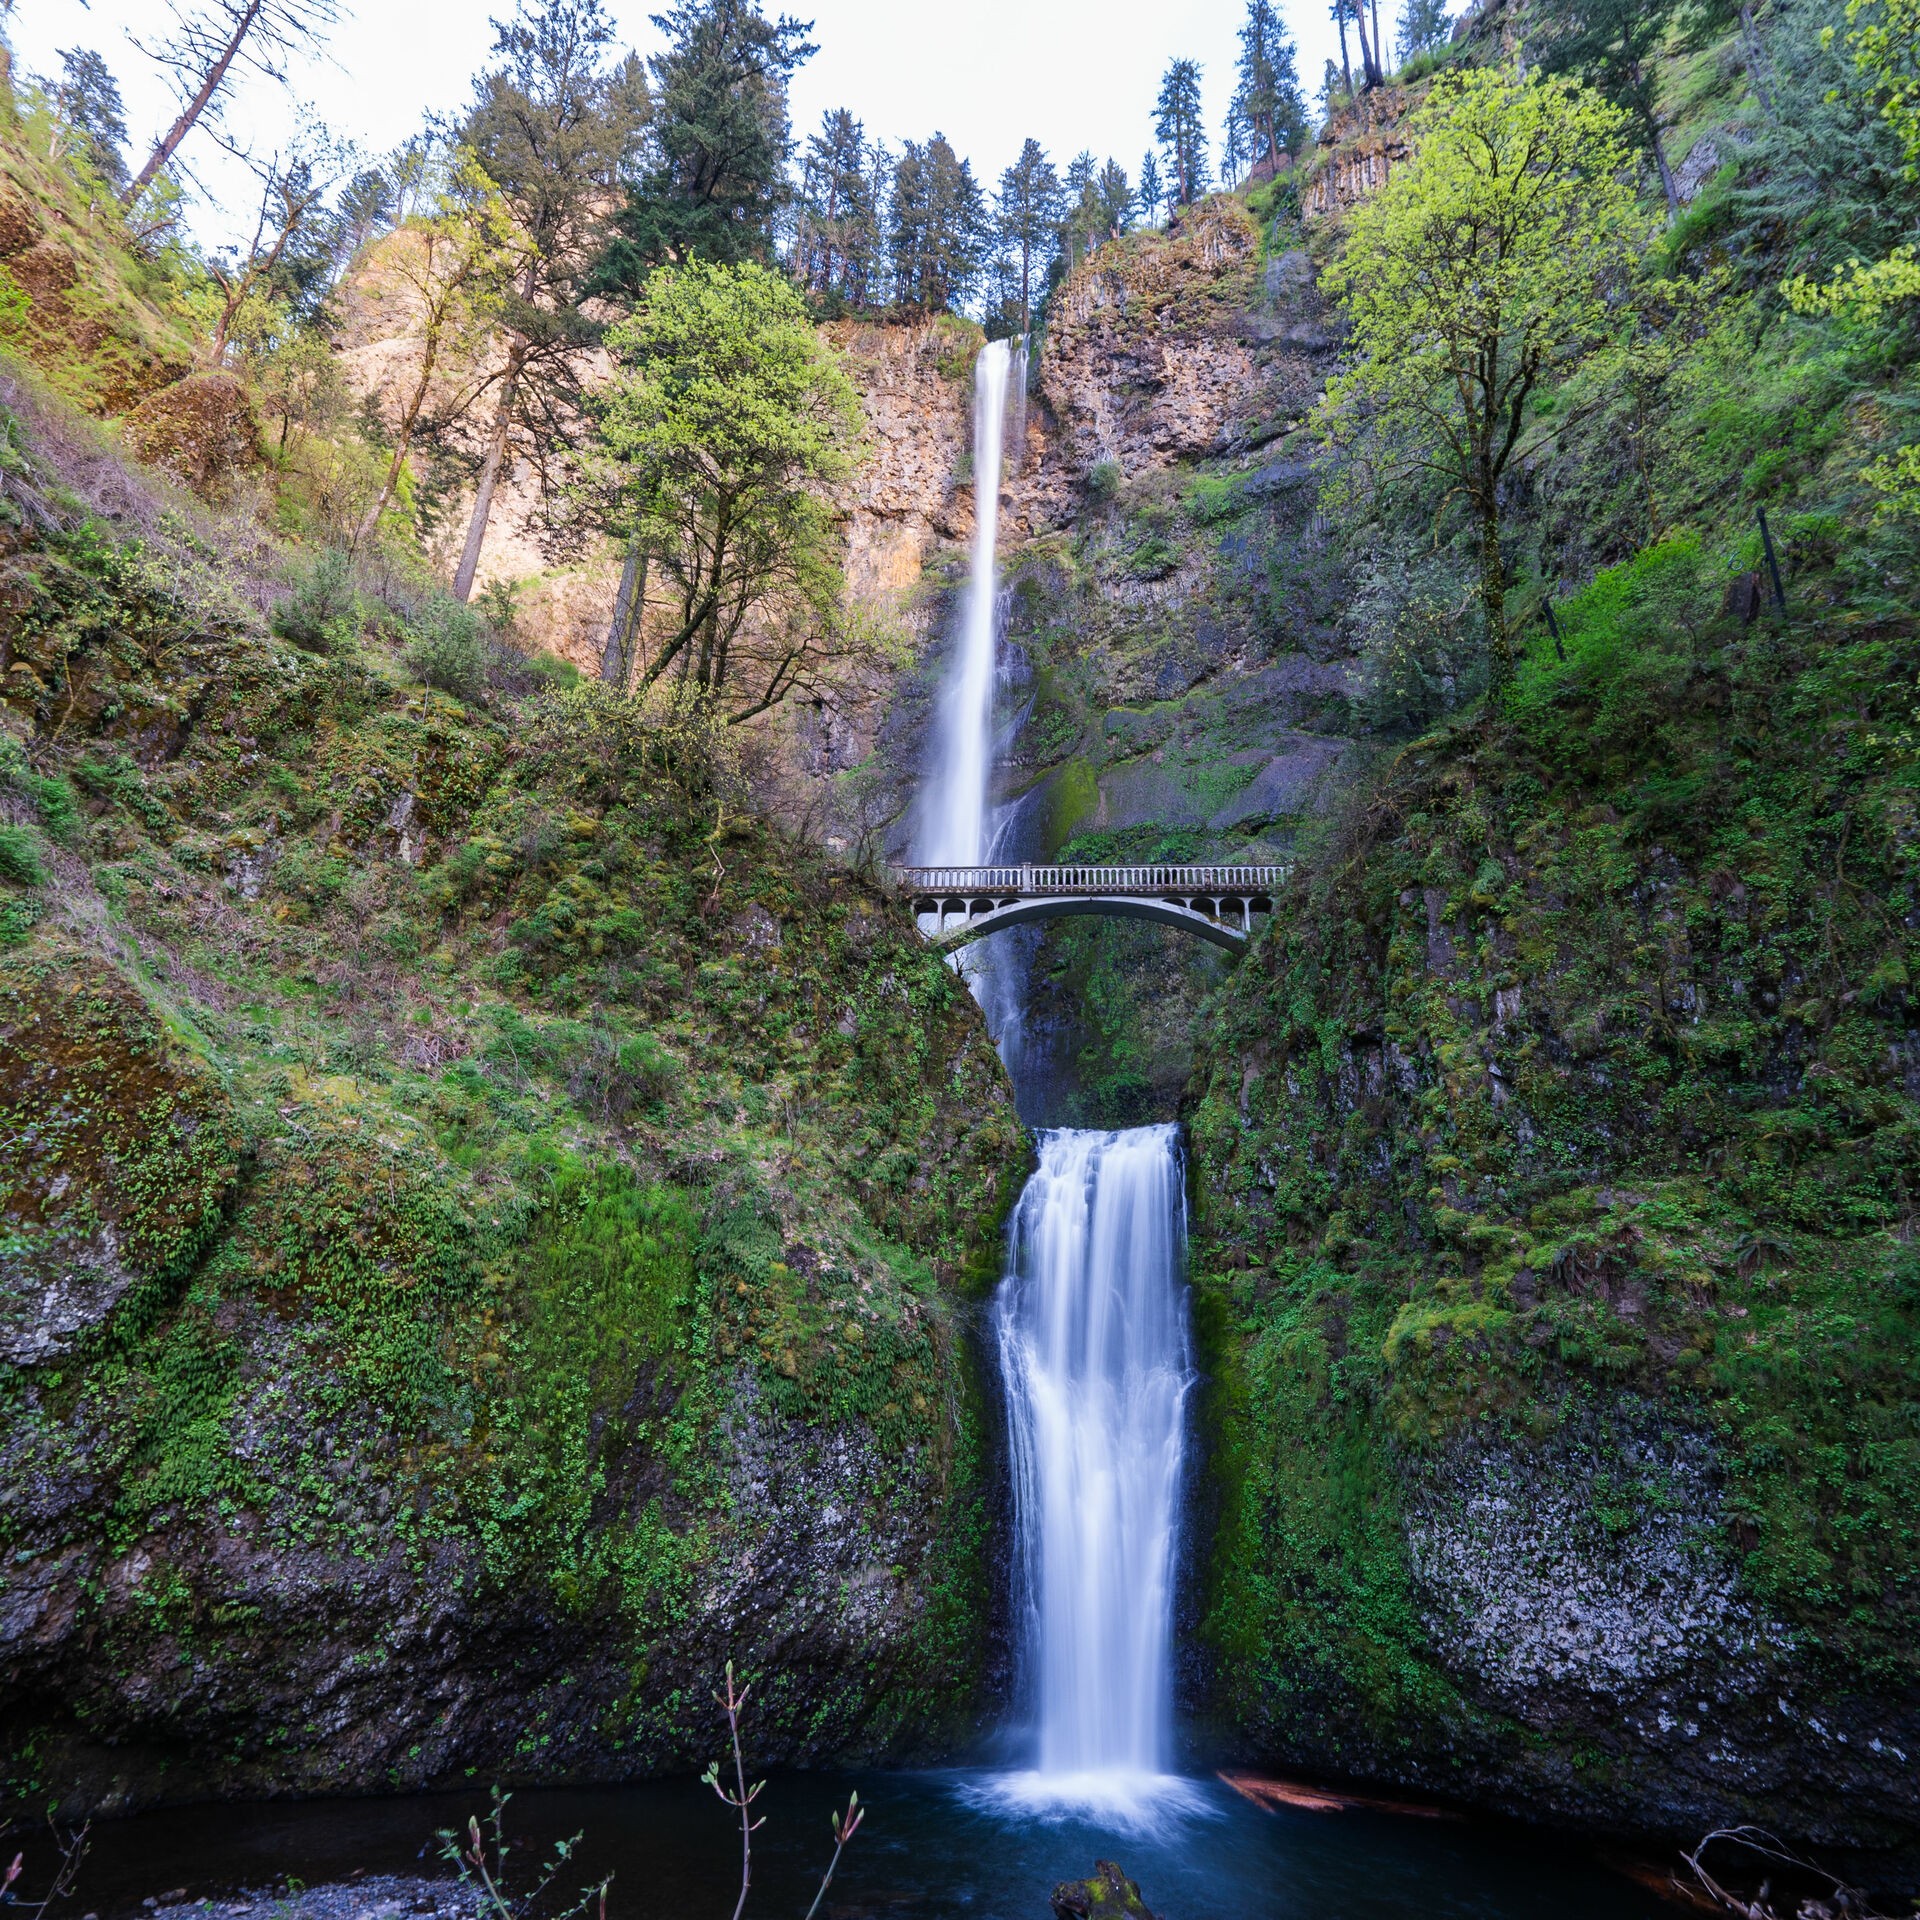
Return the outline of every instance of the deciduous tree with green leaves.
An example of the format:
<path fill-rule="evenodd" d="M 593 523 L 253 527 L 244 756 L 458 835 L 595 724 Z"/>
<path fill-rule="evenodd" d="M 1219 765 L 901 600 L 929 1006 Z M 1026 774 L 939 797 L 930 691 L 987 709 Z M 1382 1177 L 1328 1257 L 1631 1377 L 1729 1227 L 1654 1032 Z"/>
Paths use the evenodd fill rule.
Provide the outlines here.
<path fill-rule="evenodd" d="M 1879 96 L 1882 115 L 1902 142 L 1907 180 L 1920 186 L 1920 0 L 1849 0 L 1847 19 L 1855 63 Z M 1920 250 L 1903 243 L 1875 262 L 1850 261 L 1823 283 L 1796 276 L 1783 289 L 1794 308 L 1801 313 L 1836 315 L 1870 326 L 1901 317 L 1920 300 Z M 1880 493 L 1889 511 L 1920 517 L 1920 445 L 1908 444 L 1879 457 L 1866 468 L 1863 477 Z"/>
<path fill-rule="evenodd" d="M 1474 520 L 1493 683 L 1512 674 L 1502 547 L 1502 482 L 1537 445 L 1536 398 L 1619 329 L 1625 303 L 1612 302 L 1647 234 L 1633 191 L 1625 115 L 1591 89 L 1562 77 L 1521 79 L 1509 69 L 1443 74 L 1407 127 L 1413 158 L 1352 215 L 1347 246 L 1325 281 L 1346 306 L 1357 363 L 1332 383 L 1316 417 L 1325 436 L 1337 443 L 1367 438 L 1386 481 L 1437 477 L 1448 496 L 1464 500 Z"/>
<path fill-rule="evenodd" d="M 836 523 L 824 492 L 850 472 L 864 417 L 855 391 L 835 354 L 812 327 L 800 294 L 787 278 L 756 263 L 693 264 L 652 274 L 636 311 L 605 336 L 618 371 L 595 403 L 601 472 L 616 520 L 671 588 L 672 626 L 641 661 L 630 644 L 606 678 L 644 690 L 665 679 L 734 725 L 761 713 L 814 679 L 829 655 L 841 586 Z"/>

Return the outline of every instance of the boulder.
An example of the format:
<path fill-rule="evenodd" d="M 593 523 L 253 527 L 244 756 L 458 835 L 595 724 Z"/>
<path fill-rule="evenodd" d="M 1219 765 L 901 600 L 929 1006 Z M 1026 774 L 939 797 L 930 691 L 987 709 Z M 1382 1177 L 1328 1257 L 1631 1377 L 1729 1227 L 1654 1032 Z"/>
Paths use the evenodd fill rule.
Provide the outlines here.
<path fill-rule="evenodd" d="M 1136 1884 L 1129 1880 L 1115 1863 L 1097 1860 L 1093 1877 L 1082 1882 L 1058 1884 L 1051 1895 L 1051 1908 L 1056 1920 L 1157 1920 L 1145 1903 Z"/>
<path fill-rule="evenodd" d="M 247 393 L 239 380 L 223 371 L 182 378 L 146 397 L 124 418 L 121 432 L 136 458 L 170 472 L 202 499 L 216 504 L 230 496 L 237 476 L 257 465 L 261 457 L 258 428 Z"/>

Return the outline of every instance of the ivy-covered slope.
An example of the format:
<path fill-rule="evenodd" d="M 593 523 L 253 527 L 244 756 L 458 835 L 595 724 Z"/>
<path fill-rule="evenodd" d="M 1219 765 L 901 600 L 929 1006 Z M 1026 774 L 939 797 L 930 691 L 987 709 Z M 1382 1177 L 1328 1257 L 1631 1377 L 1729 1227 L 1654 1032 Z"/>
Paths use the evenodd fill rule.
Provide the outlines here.
<path fill-rule="evenodd" d="M 0 1763 L 9 1797 L 100 1808 L 187 1795 L 619 1776 L 704 1760 L 716 1738 L 711 1686 L 728 1657 L 757 1677 L 757 1748 L 766 1759 L 937 1751 L 965 1735 L 992 1687 L 985 1437 L 968 1329 L 1027 1150 L 998 1065 L 967 992 L 869 884 L 730 810 L 711 743 L 505 662 L 470 702 L 419 685 L 383 634 L 384 612 L 324 628 L 322 655 L 270 638 L 208 527 L 148 500 L 144 546 L 62 496 L 15 435 L 6 457 L 0 823 Z"/>
<path fill-rule="evenodd" d="M 1742 1818 L 1819 1842 L 1913 1848 L 1920 1831 L 1920 1250 L 1920 1067 L 1910 986 L 1920 914 L 1920 640 L 1910 616 L 1811 612 L 1784 628 L 1719 615 L 1720 587 L 1691 544 L 1676 540 L 1602 576 L 1563 611 L 1567 660 L 1543 646 L 1500 711 L 1414 742 L 1286 901 L 1215 1007 L 1192 1105 L 1195 1299 L 1209 1361 L 1216 1495 L 1202 1604 L 1215 1710 L 1238 1746 L 1336 1772 L 1391 1777 L 1528 1815 L 1686 1835 Z"/>

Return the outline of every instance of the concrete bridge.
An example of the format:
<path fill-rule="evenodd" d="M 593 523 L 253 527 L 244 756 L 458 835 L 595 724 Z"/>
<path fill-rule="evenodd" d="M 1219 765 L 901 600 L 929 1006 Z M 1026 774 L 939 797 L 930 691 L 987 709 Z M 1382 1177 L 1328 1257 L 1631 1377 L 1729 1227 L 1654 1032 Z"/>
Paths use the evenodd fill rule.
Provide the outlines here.
<path fill-rule="evenodd" d="M 1288 870 L 1282 866 L 1080 866 L 1025 864 L 971 867 L 897 867 L 893 882 L 920 921 L 935 920 L 928 941 L 944 949 L 956 948 L 1004 927 L 1068 915 L 1097 915 L 1140 919 L 1176 926 L 1230 950 L 1243 951 L 1251 936 L 1255 914 L 1272 914 L 1274 893 Z"/>

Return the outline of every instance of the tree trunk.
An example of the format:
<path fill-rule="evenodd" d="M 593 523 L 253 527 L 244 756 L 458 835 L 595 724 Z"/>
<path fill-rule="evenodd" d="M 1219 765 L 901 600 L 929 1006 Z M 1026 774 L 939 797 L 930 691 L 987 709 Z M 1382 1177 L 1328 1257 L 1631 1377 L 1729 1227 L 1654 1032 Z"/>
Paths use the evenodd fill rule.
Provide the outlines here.
<path fill-rule="evenodd" d="M 249 0 L 231 37 L 196 91 L 121 198 L 122 208 L 130 209 L 193 128 L 220 87 L 244 39 L 264 7 L 266 0 Z"/>
<path fill-rule="evenodd" d="M 644 610 L 647 572 L 647 553 L 643 542 L 637 535 L 629 545 L 603 656 L 601 676 L 603 683 L 625 690 L 631 677 L 633 664 L 633 645 Z"/>
<path fill-rule="evenodd" d="M 1371 0 L 1376 73 L 1377 78 L 1383 85 L 1385 80 L 1385 46 L 1378 9 L 1378 0 Z"/>
<path fill-rule="evenodd" d="M 1742 28 L 1742 49 L 1751 84 L 1764 112 L 1771 118 L 1775 117 L 1774 103 L 1763 70 L 1765 63 L 1765 49 L 1750 6 L 1743 3 L 1738 9 Z"/>
<path fill-rule="evenodd" d="M 521 367 L 524 359 L 524 348 L 516 343 L 509 360 L 463 552 L 453 584 L 454 597 L 463 602 L 469 599 L 481 554 L 508 435 Z"/>
<path fill-rule="evenodd" d="M 437 356 L 438 334 L 429 332 L 426 340 L 421 371 L 398 428 L 395 448 L 378 498 L 355 532 L 354 547 L 372 538 L 380 518 L 394 497 L 410 446 L 411 438 L 424 404 Z"/>
<path fill-rule="evenodd" d="M 1339 30 L 1342 57 L 1341 66 L 1345 90 L 1351 99 L 1353 88 L 1347 34 L 1347 8 L 1344 0 L 1336 7 L 1336 18 Z"/>
<path fill-rule="evenodd" d="M 1675 179 L 1669 163 L 1658 123 L 1650 112 L 1647 122 L 1652 152 L 1668 208 L 1668 221 L 1669 227 L 1678 219 L 1682 209 Z"/>
<path fill-rule="evenodd" d="M 1489 492 L 1479 505 L 1481 593 L 1487 622 L 1491 688 L 1497 692 L 1511 681 L 1513 670 L 1513 658 L 1504 615 L 1505 579 L 1500 547 L 1498 511 Z"/>

